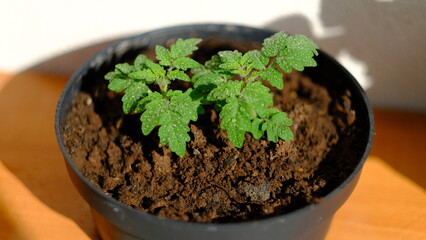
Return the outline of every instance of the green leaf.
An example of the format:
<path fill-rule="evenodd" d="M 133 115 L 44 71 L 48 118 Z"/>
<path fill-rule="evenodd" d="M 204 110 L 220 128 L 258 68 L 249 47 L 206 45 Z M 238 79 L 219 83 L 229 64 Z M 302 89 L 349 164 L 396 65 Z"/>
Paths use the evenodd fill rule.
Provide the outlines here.
<path fill-rule="evenodd" d="M 164 99 L 162 99 L 160 93 L 160 98 L 156 98 L 150 99 L 152 100 L 145 104 L 145 111 L 141 116 L 142 128 L 142 132 L 144 135 L 148 135 L 156 126 L 160 125 L 160 121 L 162 116 L 166 113 L 167 110 L 167 106 L 168 102 Z"/>
<path fill-rule="evenodd" d="M 145 111 L 146 109 L 146 104 L 147 104 L 152 101 L 159 100 L 161 100 L 163 96 L 158 92 L 152 92 L 148 91 L 148 95 L 147 96 L 142 98 L 142 99 L 138 101 L 137 105 L 135 108 L 134 112 L 137 113 L 141 113 Z"/>
<path fill-rule="evenodd" d="M 134 71 L 134 66 L 127 63 L 120 63 L 115 66 L 116 70 L 117 70 L 122 73 L 127 75 L 128 74 Z"/>
<path fill-rule="evenodd" d="M 159 61 L 160 64 L 164 66 L 170 66 L 171 63 L 173 59 L 172 59 L 170 51 L 164 47 L 160 45 L 158 45 L 155 47 L 156 57 Z"/>
<path fill-rule="evenodd" d="M 166 75 L 166 71 L 163 66 L 160 65 L 160 64 L 148 61 L 145 63 L 148 68 L 152 71 L 152 73 L 156 75 L 156 77 L 161 78 L 165 77 Z"/>
<path fill-rule="evenodd" d="M 149 89 L 146 85 L 142 83 L 134 82 L 131 86 L 126 89 L 125 92 L 124 96 L 122 98 L 123 105 L 123 109 L 124 113 L 128 114 L 129 113 L 136 107 L 140 99 L 147 95 L 149 90 Z"/>
<path fill-rule="evenodd" d="M 303 71 L 304 67 L 311 66 L 316 66 L 316 62 L 313 58 L 314 55 L 318 55 L 317 51 L 318 47 L 312 40 L 302 35 L 289 36 L 282 32 L 280 32 L 275 34 L 269 38 L 265 39 L 263 43 L 262 53 L 269 57 L 277 57 L 276 62 L 281 69 L 286 72 L 291 72 L 293 68 L 299 71 Z"/>
<path fill-rule="evenodd" d="M 264 130 L 262 128 L 264 121 L 264 120 L 257 118 L 255 118 L 252 122 L 250 131 L 253 137 L 257 140 L 261 138 L 264 134 Z"/>
<path fill-rule="evenodd" d="M 190 141 L 190 136 L 186 133 L 190 131 L 190 128 L 185 124 L 183 124 L 179 122 L 171 122 L 171 123 L 163 125 L 159 128 L 158 136 L 159 134 L 161 144 L 165 145 L 169 145 L 170 150 L 174 152 L 181 157 L 185 156 L 186 148 L 186 142 Z"/>
<path fill-rule="evenodd" d="M 234 71 L 237 71 L 223 68 L 220 66 L 225 62 L 223 62 L 221 57 L 218 55 L 214 55 L 210 60 L 206 61 L 204 65 L 207 71 L 222 75 L 225 78 L 230 79 L 235 75 Z"/>
<path fill-rule="evenodd" d="M 295 49 L 313 53 L 311 54 L 313 55 L 318 55 L 318 50 L 317 52 L 318 47 L 312 40 L 305 36 L 301 35 L 293 35 L 295 36 L 290 36 L 287 42 L 287 48 L 297 50 Z"/>
<path fill-rule="evenodd" d="M 149 57 L 145 56 L 147 55 L 141 54 L 137 56 L 134 62 L 135 70 L 139 70 L 137 71 L 144 69 L 146 67 L 146 63 L 148 62 L 152 62 L 153 61 L 147 58 Z"/>
<path fill-rule="evenodd" d="M 194 90 L 191 94 L 191 96 L 194 100 L 198 100 L 202 104 L 211 104 L 211 101 L 207 100 L 209 93 L 219 85 L 226 82 L 226 78 L 225 80 L 222 75 L 215 73 L 209 72 L 211 73 L 207 73 L 200 76 L 198 75 L 193 77 L 194 86 Z"/>
<path fill-rule="evenodd" d="M 223 63 L 222 60 L 222 58 L 218 55 L 213 55 L 210 60 L 206 61 L 205 63 L 205 67 L 208 69 L 214 70 L 218 70 L 220 65 Z"/>
<path fill-rule="evenodd" d="M 198 117 L 198 108 L 199 104 L 197 101 L 193 101 L 190 96 L 190 91 L 184 92 L 177 90 L 175 91 L 169 91 L 167 94 L 168 99 L 153 97 L 150 102 L 145 104 L 145 112 L 141 115 L 142 129 L 143 134 L 148 135 L 156 126 L 160 126 L 159 135 L 161 143 L 165 145 L 169 144 L 171 150 L 181 156 L 185 153 L 186 143 L 190 138 L 188 134 L 189 128 L 187 125 L 191 120 L 196 121 Z"/>
<path fill-rule="evenodd" d="M 194 38 L 190 38 L 192 39 L 187 39 L 185 40 L 181 39 L 177 39 L 176 43 L 172 45 L 171 45 L 170 49 L 171 57 L 174 59 L 187 56 L 193 53 L 193 51 L 197 50 L 198 48 L 196 45 L 202 41 L 202 39 Z"/>
<path fill-rule="evenodd" d="M 219 66 L 220 68 L 232 70 L 237 70 L 241 68 L 242 53 L 236 50 L 232 51 L 221 51 L 217 54 L 220 56 L 221 60 L 222 63 Z"/>
<path fill-rule="evenodd" d="M 270 67 L 272 68 L 269 68 L 265 71 L 262 73 L 261 78 L 263 80 L 268 80 L 272 86 L 282 90 L 284 86 L 283 75 L 282 73 L 275 68 L 274 67 Z"/>
<path fill-rule="evenodd" d="M 116 78 L 119 78 L 125 76 L 122 73 L 116 70 L 117 71 L 112 71 L 107 73 L 104 77 L 106 80 L 110 81 Z"/>
<path fill-rule="evenodd" d="M 293 68 L 301 72 L 305 67 L 311 66 L 313 67 L 317 65 L 315 59 L 314 61 L 313 56 L 318 54 L 317 50 L 318 46 L 310 39 L 304 36 L 300 35 L 296 35 L 288 38 L 286 48 L 280 51 L 278 55 L 276 60 L 277 64 L 283 71 L 287 72 L 291 72 Z"/>
<path fill-rule="evenodd" d="M 173 115 L 172 117 L 174 120 L 178 120 L 187 123 L 191 120 L 196 121 L 198 117 L 198 115 L 197 111 L 199 103 L 197 101 L 193 101 L 191 97 L 190 96 L 191 91 L 188 91 L 184 93 L 178 90 L 176 91 L 170 91 L 167 95 L 171 97 L 170 99 L 170 103 L 169 108 Z"/>
<path fill-rule="evenodd" d="M 280 126 L 278 133 L 278 136 L 282 139 L 286 141 L 289 141 L 293 139 L 294 135 L 290 128 L 287 126 Z"/>
<path fill-rule="evenodd" d="M 210 72 L 207 73 L 203 74 L 194 76 L 194 87 L 197 88 L 203 86 L 211 86 L 215 87 L 221 83 L 225 82 L 221 75 L 216 73 Z"/>
<path fill-rule="evenodd" d="M 293 133 L 289 127 L 292 123 L 291 119 L 287 118 L 286 113 L 282 112 L 277 109 L 273 108 L 268 108 L 267 113 L 268 116 L 265 118 L 256 118 L 252 120 L 251 125 L 250 133 L 252 134 L 255 139 L 260 139 L 266 132 L 268 140 L 273 142 L 277 142 L 279 138 L 287 141 L 293 139 Z"/>
<path fill-rule="evenodd" d="M 213 72 L 211 70 L 206 68 L 203 64 L 200 64 L 195 67 L 191 68 L 191 72 L 194 76 L 192 77 L 196 79 L 199 76 L 201 76 L 205 74 Z"/>
<path fill-rule="evenodd" d="M 239 148 L 243 146 L 245 136 L 245 132 L 250 130 L 251 126 L 250 116 L 246 111 L 242 110 L 237 98 L 232 96 L 223 107 L 221 113 L 220 111 L 220 116 L 222 120 L 220 125 L 222 129 L 226 130 L 229 139 L 233 145 Z"/>
<path fill-rule="evenodd" d="M 177 58 L 173 63 L 173 66 L 177 68 L 185 71 L 185 70 L 196 67 L 200 64 L 198 62 L 190 58 L 184 57 L 179 57 L 181 58 Z"/>
<path fill-rule="evenodd" d="M 289 62 L 285 57 L 280 57 L 282 58 L 277 58 L 277 60 L 276 61 L 278 66 L 285 72 L 289 73 L 291 72 L 293 68 L 293 64 L 291 60 L 291 58 Z"/>
<path fill-rule="evenodd" d="M 263 70 L 268 63 L 269 62 L 269 58 L 263 55 L 260 51 L 256 50 L 252 50 L 244 54 L 241 61 L 243 66 L 244 65 L 249 66 L 249 69 L 254 68 L 254 69 Z"/>
<path fill-rule="evenodd" d="M 108 89 L 116 92 L 120 92 L 132 85 L 133 82 L 130 80 L 125 79 L 121 78 L 115 78 L 111 80 L 108 85 Z"/>
<path fill-rule="evenodd" d="M 268 88 L 262 85 L 261 82 L 256 82 L 252 83 L 248 83 L 245 88 L 243 88 L 242 92 L 243 100 L 247 103 L 250 108 L 255 110 L 258 115 L 263 118 L 266 117 L 267 113 L 268 106 L 272 105 L 273 103 L 273 98 Z"/>
<path fill-rule="evenodd" d="M 172 71 L 171 71 L 167 73 L 167 77 L 172 80 L 176 80 L 177 79 L 185 81 L 190 82 L 191 80 L 188 75 L 184 72 L 179 70 L 174 70 Z"/>
<path fill-rule="evenodd" d="M 279 137 L 280 138 L 287 141 L 293 139 L 293 134 L 290 128 L 289 127 L 292 123 L 291 119 L 287 118 L 286 114 L 277 110 L 270 117 L 262 126 L 262 130 L 266 131 L 267 133 L 268 140 L 273 142 L 277 142 Z"/>
<path fill-rule="evenodd" d="M 207 99 L 207 100 L 212 101 L 225 100 L 231 97 L 233 97 L 239 94 L 240 94 L 243 83 L 242 81 L 229 81 L 224 83 L 220 84 L 208 94 Z"/>
<path fill-rule="evenodd" d="M 290 73 L 291 72 L 293 68 L 299 71 L 303 71 L 304 67 L 312 66 L 316 66 L 316 61 L 312 58 L 313 54 L 310 52 L 299 50 L 286 49 L 280 54 L 284 55 L 282 56 L 277 57 L 276 61 L 278 66 L 284 71 L 288 73 Z"/>
<path fill-rule="evenodd" d="M 288 35 L 286 33 L 282 32 L 278 32 L 270 37 L 265 39 L 263 43 L 262 52 L 265 56 L 269 57 L 273 57 L 277 56 L 278 52 L 282 50 L 286 47 Z"/>
<path fill-rule="evenodd" d="M 144 69 L 142 70 L 133 72 L 128 75 L 129 78 L 140 80 L 143 80 L 144 83 L 150 84 L 156 81 L 157 77 L 156 74 L 154 74 L 152 70 L 148 69 Z"/>

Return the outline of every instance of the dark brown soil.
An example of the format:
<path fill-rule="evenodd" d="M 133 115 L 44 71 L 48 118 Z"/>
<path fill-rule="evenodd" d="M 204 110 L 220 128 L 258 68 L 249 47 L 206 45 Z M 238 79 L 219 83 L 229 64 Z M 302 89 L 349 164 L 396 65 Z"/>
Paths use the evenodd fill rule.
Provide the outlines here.
<path fill-rule="evenodd" d="M 313 202 L 321 201 L 322 190 L 328 183 L 316 170 L 338 139 L 338 134 L 354 121 L 354 114 L 350 107 L 350 96 L 342 96 L 342 105 L 332 105 L 327 91 L 299 73 L 294 73 L 286 77 L 285 92 L 276 91 L 274 100 L 277 106 L 288 113 L 293 122 L 292 129 L 295 136 L 294 141 L 273 143 L 264 140 L 256 141 L 248 133 L 243 147 L 238 149 L 230 145 L 225 133 L 219 129 L 219 119 L 214 111 L 208 109 L 196 123 L 190 125 L 192 141 L 187 145 L 187 155 L 181 159 L 159 144 L 158 138 L 153 135 L 146 137 L 140 133 L 139 116 L 126 116 L 121 113 L 119 96 L 107 91 L 101 91 L 91 94 L 81 93 L 78 97 L 67 117 L 67 122 L 64 127 L 64 141 L 76 165 L 93 184 L 112 197 L 134 208 L 164 217 L 186 221 L 207 222 L 227 222 L 244 221 L 263 218 L 289 212 Z M 335 109 L 343 115 L 336 120 L 329 115 L 329 109 Z"/>

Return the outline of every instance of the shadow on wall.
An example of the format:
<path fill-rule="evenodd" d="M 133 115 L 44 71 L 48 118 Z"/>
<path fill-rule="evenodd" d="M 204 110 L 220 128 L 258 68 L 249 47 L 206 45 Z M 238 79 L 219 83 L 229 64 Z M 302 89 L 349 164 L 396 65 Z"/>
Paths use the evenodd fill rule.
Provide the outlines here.
<path fill-rule="evenodd" d="M 426 44 L 426 1 L 420 0 L 402 1 L 404 0 L 358 1 L 322 0 L 321 7 L 320 20 L 324 31 L 329 30 L 342 30 L 330 37 L 320 36 L 313 31 L 312 25 L 307 18 L 301 15 L 295 15 L 279 19 L 266 25 L 266 27 L 275 30 L 281 30 L 296 34 L 303 34 L 311 38 L 326 52 L 340 60 L 344 57 L 362 61 L 367 68 L 363 78 L 371 78 L 373 84 L 367 91 L 373 105 L 381 107 L 415 110 L 426 112 L 426 102 L 423 95 L 426 90 Z M 346 67 L 359 79 L 357 72 L 363 69 Z"/>

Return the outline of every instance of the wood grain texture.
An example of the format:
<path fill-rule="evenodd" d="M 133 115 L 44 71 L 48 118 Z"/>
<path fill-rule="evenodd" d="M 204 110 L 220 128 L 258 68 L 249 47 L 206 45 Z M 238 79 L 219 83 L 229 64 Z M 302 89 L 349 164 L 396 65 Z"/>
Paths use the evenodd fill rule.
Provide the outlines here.
<path fill-rule="evenodd" d="M 54 132 L 54 116 L 56 104 L 62 89 L 66 82 L 66 77 L 45 74 L 38 72 L 28 71 L 13 76 L 0 72 L 0 222 L 0 239 L 99 239 L 92 221 L 89 208 L 76 191 L 69 180 Z M 337 212 L 326 240 L 384 239 L 388 240 L 411 239 L 426 239 L 426 194 L 424 188 L 424 179 L 425 141 L 420 137 L 426 135 L 424 115 L 379 109 L 375 112 L 377 133 L 372 152 L 364 167 L 359 184 L 348 202 Z M 413 124 L 403 124 L 394 118 L 403 119 Z M 404 134 L 397 137 L 395 133 Z"/>
<path fill-rule="evenodd" d="M 373 155 L 379 156 L 387 162 L 391 166 L 425 189 L 426 187 L 426 140 L 426 113 L 420 113 L 405 111 L 396 111 L 394 110 L 375 108 L 374 113 L 376 123 L 375 136 L 374 142 L 371 153 Z"/>

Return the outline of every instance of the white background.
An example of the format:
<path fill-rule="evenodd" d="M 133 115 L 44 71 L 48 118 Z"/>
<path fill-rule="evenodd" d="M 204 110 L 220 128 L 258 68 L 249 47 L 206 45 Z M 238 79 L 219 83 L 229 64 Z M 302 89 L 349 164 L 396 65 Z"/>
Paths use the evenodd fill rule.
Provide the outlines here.
<path fill-rule="evenodd" d="M 157 28 L 190 23 L 233 23 L 303 34 L 313 38 L 320 47 L 341 61 L 366 89 L 373 104 L 377 106 L 414 110 L 426 112 L 426 0 L 420 0 L 304 0 L 219 0 L 211 1 L 193 0 L 153 1 L 131 0 L 66 0 L 0 0 L 0 71 L 16 73 L 39 63 L 74 51 L 75 55 L 69 54 L 74 60 L 60 66 L 53 63 L 49 66 L 63 71 L 72 70 L 89 56 L 83 56 L 74 50 L 109 40 Z"/>

